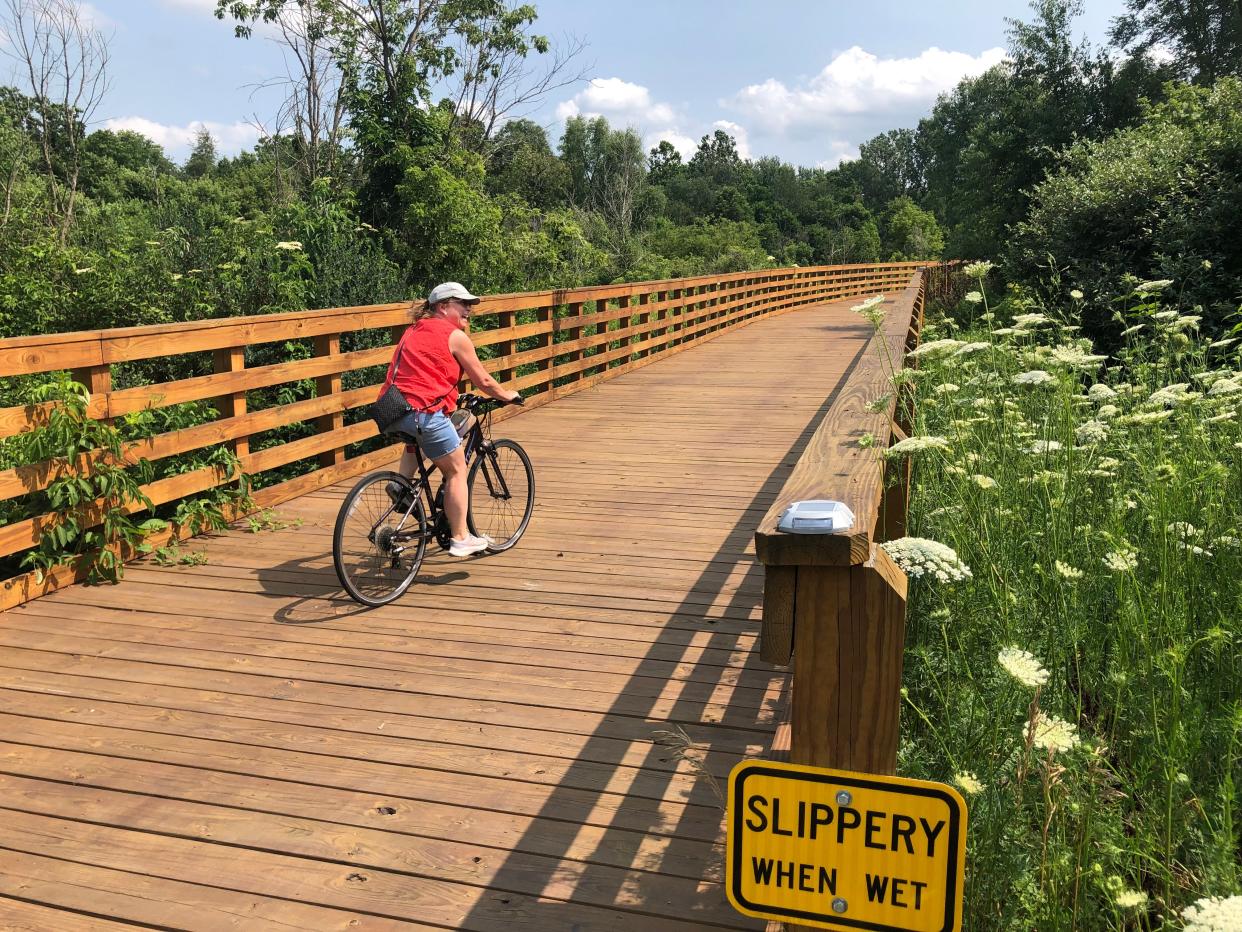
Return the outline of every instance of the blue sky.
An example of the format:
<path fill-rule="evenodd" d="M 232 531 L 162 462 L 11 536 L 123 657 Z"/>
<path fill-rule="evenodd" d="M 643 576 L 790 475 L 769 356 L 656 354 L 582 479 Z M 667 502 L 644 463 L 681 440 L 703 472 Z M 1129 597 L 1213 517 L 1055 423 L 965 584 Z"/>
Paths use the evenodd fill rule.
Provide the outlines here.
<path fill-rule="evenodd" d="M 1005 17 L 1027 18 L 1030 10 L 1022 0 L 968 0 L 947 5 L 908 0 L 872 0 L 867 4 L 825 0 L 630 0 L 604 3 L 579 0 L 540 0 L 538 29 L 556 40 L 571 34 L 588 43 L 581 59 L 593 81 L 557 91 L 529 116 L 548 128 L 554 147 L 567 114 L 603 114 L 615 125 L 635 127 L 649 146 L 666 137 L 689 155 L 700 136 L 720 127 L 735 135 L 745 156 L 773 155 L 800 165 L 833 165 L 857 152 L 858 145 L 880 131 L 915 124 L 941 92 L 998 60 L 1006 43 Z M 111 38 L 111 90 L 96 115 L 97 125 L 136 129 L 158 141 L 175 160 L 183 160 L 200 124 L 211 131 L 221 152 L 232 154 L 255 143 L 259 123 L 270 127 L 282 94 L 256 86 L 285 72 L 278 45 L 257 35 L 248 41 L 234 39 L 231 25 L 213 19 L 214 0 L 93 0 L 86 10 Z M 1123 10 L 1123 0 L 1088 0 L 1077 30 L 1096 43 L 1102 42 L 1110 19 Z"/>

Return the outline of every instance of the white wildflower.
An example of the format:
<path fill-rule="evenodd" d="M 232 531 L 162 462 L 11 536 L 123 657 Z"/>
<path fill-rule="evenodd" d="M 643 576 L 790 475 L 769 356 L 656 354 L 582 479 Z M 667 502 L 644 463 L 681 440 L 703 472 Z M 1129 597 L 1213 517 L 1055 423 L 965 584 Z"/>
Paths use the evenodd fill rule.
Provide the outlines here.
<path fill-rule="evenodd" d="M 989 261 L 978 261 L 964 266 L 963 271 L 966 276 L 976 279 L 984 279 L 994 267 L 993 263 Z"/>
<path fill-rule="evenodd" d="M 1152 318 L 1163 323 L 1167 323 L 1174 320 L 1179 316 L 1179 312 L 1175 310 L 1165 310 L 1153 314 Z"/>
<path fill-rule="evenodd" d="M 1014 384 L 1026 386 L 1035 386 L 1050 383 L 1055 381 L 1054 377 L 1046 371 L 1041 369 L 1037 369 L 1017 374 L 1012 380 Z"/>
<path fill-rule="evenodd" d="M 303 248 L 303 244 L 299 241 L 280 241 L 275 244 L 276 249 L 287 251 L 301 251 Z"/>
<path fill-rule="evenodd" d="M 1136 909 L 1142 907 L 1147 903 L 1148 897 L 1145 892 L 1132 890 L 1122 890 L 1116 894 L 1114 900 L 1115 904 L 1122 909 Z"/>
<path fill-rule="evenodd" d="M 983 295 L 978 291 L 969 291 L 964 296 L 964 300 L 969 303 L 974 304 L 980 304 L 983 300 Z"/>
<path fill-rule="evenodd" d="M 1121 466 L 1121 461 L 1112 457 L 1103 457 L 1097 464 L 1098 467 L 1102 469 L 1115 469 Z"/>
<path fill-rule="evenodd" d="M 75 267 L 73 270 L 75 275 L 79 275 L 91 273 L 95 271 L 93 267 L 83 267 L 79 268 Z"/>
<path fill-rule="evenodd" d="M 956 349 L 963 345 L 963 341 L 949 338 L 945 338 L 924 343 L 908 353 L 907 357 L 930 357 Z"/>
<path fill-rule="evenodd" d="M 1038 711 L 1033 724 L 1032 744 L 1036 747 L 1054 753 L 1071 750 L 1081 742 L 1075 725 L 1057 717 Z"/>
<path fill-rule="evenodd" d="M 1137 285 L 1134 290 L 1140 293 L 1151 293 L 1162 290 L 1173 283 L 1173 280 L 1153 280 L 1143 282 Z"/>
<path fill-rule="evenodd" d="M 1013 321 L 1014 328 L 1018 330 L 1024 330 L 1033 328 L 1051 322 L 1047 316 L 1041 313 L 1029 313 L 1014 316 Z"/>
<path fill-rule="evenodd" d="M 1235 894 L 1228 897 L 1203 897 L 1180 914 L 1185 921 L 1184 932 L 1239 932 L 1242 928 L 1242 895 Z"/>
<path fill-rule="evenodd" d="M 1230 535 L 1224 535 L 1214 538 L 1213 545 L 1221 548 L 1238 549 L 1242 549 L 1242 539 L 1236 536 Z"/>
<path fill-rule="evenodd" d="M 1034 655 L 1027 651 L 1016 647 L 1006 647 L 999 652 L 997 660 L 1001 667 L 1022 685 L 1033 688 L 1045 685 L 1049 676 L 1048 672 Z"/>
<path fill-rule="evenodd" d="M 1058 451 L 1062 449 L 1062 444 L 1054 440 L 1035 440 L 1027 451 L 1034 454 L 1045 454 Z"/>
<path fill-rule="evenodd" d="M 973 772 L 969 771 L 965 771 L 954 775 L 952 782 L 968 795 L 976 795 L 984 791 L 986 784 L 979 780 Z"/>
<path fill-rule="evenodd" d="M 1174 541 L 1174 544 L 1181 549 L 1188 552 L 1193 556 L 1198 556 L 1211 557 L 1215 555 L 1211 552 L 1199 546 L 1186 541 Z"/>
<path fill-rule="evenodd" d="M 1103 383 L 1095 383 L 1087 391 L 1087 397 L 1097 402 L 1110 401 L 1117 397 L 1117 393 L 1107 385 Z"/>
<path fill-rule="evenodd" d="M 907 438 L 892 445 L 883 453 L 886 459 L 894 459 L 924 452 L 933 449 L 947 449 L 949 444 L 946 438 L 937 436 L 917 436 Z"/>
<path fill-rule="evenodd" d="M 1201 316 L 1197 315 L 1183 315 L 1178 317 L 1170 327 L 1174 332 L 1186 330 L 1197 329 L 1201 320 Z"/>
<path fill-rule="evenodd" d="M 993 336 L 1008 336 L 1017 332 L 1013 327 L 1004 327 L 990 331 Z"/>
<path fill-rule="evenodd" d="M 1084 445 L 1100 443 L 1107 439 L 1109 432 L 1108 425 L 1101 420 L 1089 420 L 1075 427 L 1075 436 L 1078 443 Z"/>
<path fill-rule="evenodd" d="M 1189 400 L 1199 397 L 1198 393 L 1188 391 L 1189 383 L 1176 383 L 1162 387 L 1151 394 L 1147 400 L 1149 404 L 1171 407 L 1184 403 Z"/>
<path fill-rule="evenodd" d="M 1063 344 L 1052 348 L 1046 357 L 1052 362 L 1070 369 L 1081 370 L 1094 369 L 1106 360 L 1106 356 L 1087 353 L 1082 347 L 1070 344 Z"/>
<path fill-rule="evenodd" d="M 1084 575 L 1084 571 L 1059 560 L 1055 560 L 1054 566 L 1058 574 L 1067 579 L 1081 579 Z"/>
<path fill-rule="evenodd" d="M 1125 329 L 1121 332 L 1121 336 L 1129 336 L 1139 332 L 1145 328 L 1146 324 L 1138 324 Z"/>
<path fill-rule="evenodd" d="M 1189 522 L 1182 521 L 1170 522 L 1165 529 L 1170 533 L 1184 540 L 1198 539 L 1202 534 L 1202 531 Z"/>
<path fill-rule="evenodd" d="M 1136 569 L 1138 564 L 1136 552 L 1127 547 L 1123 547 L 1106 554 L 1102 559 L 1103 564 L 1111 571 L 1118 573 L 1128 572 Z"/>
<path fill-rule="evenodd" d="M 904 572 L 913 577 L 932 577 L 941 582 L 960 581 L 971 577 L 971 570 L 958 556 L 954 550 L 946 545 L 924 538 L 904 537 L 880 545 Z"/>
<path fill-rule="evenodd" d="M 970 342 L 961 346 L 953 355 L 956 357 L 967 355 L 989 349 L 991 344 L 984 342 Z"/>
<path fill-rule="evenodd" d="M 1239 339 L 1235 337 L 1231 337 L 1215 341 L 1209 344 L 1209 348 L 1224 348 L 1229 346 L 1236 342 Z"/>
<path fill-rule="evenodd" d="M 1141 412 L 1131 414 L 1119 419 L 1121 423 L 1140 425 L 1148 425 L 1165 420 L 1172 416 L 1175 413 L 1173 408 L 1166 408 L 1161 410 Z"/>
<path fill-rule="evenodd" d="M 870 322 L 874 327 L 879 328 L 883 322 L 885 315 L 885 310 L 882 306 L 885 300 L 884 295 L 875 295 L 850 309 Z"/>
<path fill-rule="evenodd" d="M 1072 289 L 1070 292 L 1070 296 L 1073 300 L 1080 301 L 1083 299 L 1084 295 L 1082 291 L 1077 289 Z"/>
<path fill-rule="evenodd" d="M 1208 391 L 1208 396 L 1217 396 L 1235 394 L 1242 391 L 1242 376 L 1236 376 L 1232 378 L 1223 378 L 1218 380 L 1213 383 Z"/>
<path fill-rule="evenodd" d="M 991 489 L 996 488 L 998 484 L 995 479 L 985 475 L 979 474 L 975 474 L 970 477 L 972 481 L 982 489 Z"/>
<path fill-rule="evenodd" d="M 1105 404 L 1100 407 L 1097 412 L 1098 418 L 1105 419 L 1116 417 L 1120 413 L 1120 409 L 1116 406 L 1111 404 Z"/>
<path fill-rule="evenodd" d="M 1205 421 L 1205 423 L 1214 424 L 1232 421 L 1236 416 L 1236 412 L 1232 410 L 1228 410 L 1219 414 L 1209 417 Z"/>

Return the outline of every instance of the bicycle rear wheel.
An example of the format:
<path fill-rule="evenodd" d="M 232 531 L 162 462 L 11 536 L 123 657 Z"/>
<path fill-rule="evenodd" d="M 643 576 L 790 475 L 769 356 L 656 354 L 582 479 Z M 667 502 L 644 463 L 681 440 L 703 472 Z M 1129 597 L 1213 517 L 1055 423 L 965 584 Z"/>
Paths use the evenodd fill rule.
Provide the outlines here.
<path fill-rule="evenodd" d="M 534 470 L 526 452 L 513 440 L 500 439 L 484 447 L 473 462 L 468 476 L 469 494 L 468 526 L 473 535 L 489 537 L 493 541 L 487 552 L 499 553 L 515 545 L 526 529 L 533 511 L 535 496 Z"/>
<path fill-rule="evenodd" d="M 380 606 L 393 601 L 406 591 L 416 576 L 426 552 L 426 522 L 423 504 L 413 484 L 397 472 L 380 472 L 366 476 L 356 484 L 343 501 L 335 526 L 333 540 L 334 565 L 342 586 L 353 599 L 367 606 Z M 402 507 L 396 507 L 388 493 L 388 482 L 400 482 L 410 499 L 402 499 Z"/>

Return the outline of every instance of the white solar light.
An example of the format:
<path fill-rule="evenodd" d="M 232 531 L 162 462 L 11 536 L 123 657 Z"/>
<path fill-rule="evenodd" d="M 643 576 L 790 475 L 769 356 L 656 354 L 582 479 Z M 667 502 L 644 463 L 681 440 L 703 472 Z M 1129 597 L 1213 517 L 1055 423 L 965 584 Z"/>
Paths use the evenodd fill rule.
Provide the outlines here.
<path fill-rule="evenodd" d="M 853 527 L 855 518 L 848 506 L 841 502 L 829 500 L 796 501 L 785 509 L 778 522 L 778 529 L 784 532 L 802 534 L 822 534 L 848 530 Z"/>

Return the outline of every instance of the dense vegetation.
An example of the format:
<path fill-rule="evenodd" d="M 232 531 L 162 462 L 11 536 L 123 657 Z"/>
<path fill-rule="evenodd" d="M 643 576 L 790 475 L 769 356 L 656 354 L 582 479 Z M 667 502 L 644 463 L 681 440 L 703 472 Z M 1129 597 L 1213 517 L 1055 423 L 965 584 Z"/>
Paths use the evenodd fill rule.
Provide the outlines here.
<path fill-rule="evenodd" d="M 1242 595 L 1242 366 L 1238 340 L 1200 337 L 1201 317 L 1176 310 L 1176 282 L 1137 282 L 1119 306 L 1126 333 L 1111 360 L 1078 333 L 1085 305 L 1080 291 L 1053 305 L 1026 289 L 1011 289 L 996 306 L 982 287 L 945 315 L 932 318 L 901 382 L 914 381 L 916 430 L 885 455 L 917 460 L 910 516 L 912 538 L 885 545 L 915 579 L 908 628 L 900 773 L 956 783 L 971 806 L 966 914 L 973 929 L 1170 929 L 1235 930 L 1242 915 L 1238 783 L 1242 775 L 1242 640 L 1237 627 Z"/>

